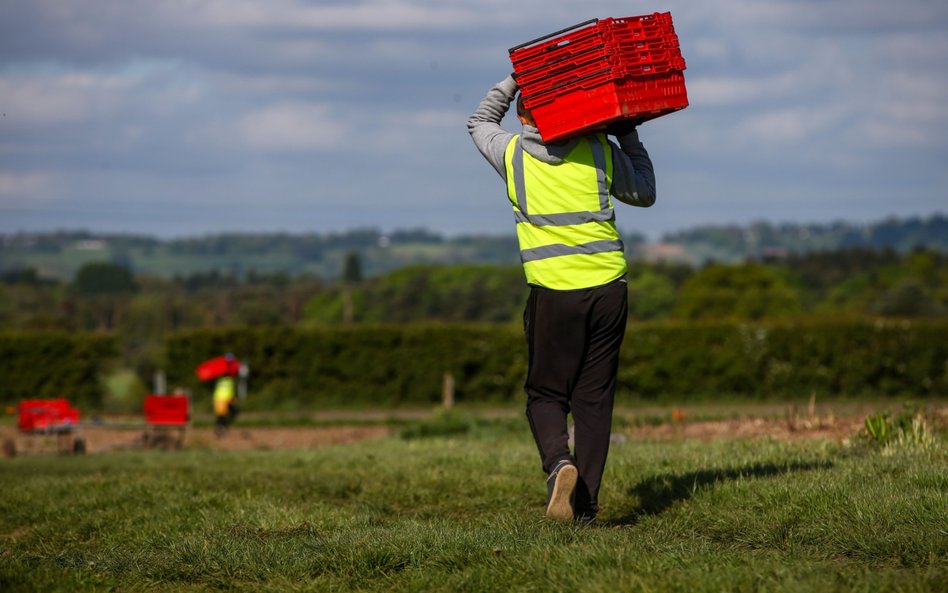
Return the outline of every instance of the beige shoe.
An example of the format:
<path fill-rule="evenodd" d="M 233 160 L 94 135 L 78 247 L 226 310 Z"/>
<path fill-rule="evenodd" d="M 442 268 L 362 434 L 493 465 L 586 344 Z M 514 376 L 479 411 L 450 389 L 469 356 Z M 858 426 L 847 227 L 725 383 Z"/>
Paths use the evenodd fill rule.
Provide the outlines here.
<path fill-rule="evenodd" d="M 558 463 L 547 479 L 548 495 L 548 501 L 546 513 L 547 517 L 557 521 L 571 521 L 573 516 L 572 500 L 578 477 L 578 470 L 572 462 L 565 460 Z"/>

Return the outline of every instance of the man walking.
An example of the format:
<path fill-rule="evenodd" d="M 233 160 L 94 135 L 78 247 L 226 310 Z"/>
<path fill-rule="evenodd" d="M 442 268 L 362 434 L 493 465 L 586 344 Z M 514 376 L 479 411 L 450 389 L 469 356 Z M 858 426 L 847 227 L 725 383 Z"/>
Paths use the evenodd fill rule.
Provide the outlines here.
<path fill-rule="evenodd" d="M 547 477 L 547 515 L 554 519 L 593 522 L 598 511 L 598 495 L 609 446 L 618 358 L 627 320 L 626 260 L 612 205 L 612 197 L 630 205 L 648 207 L 656 201 L 653 166 L 633 124 L 626 123 L 609 129 L 618 138 L 618 147 L 602 133 L 595 133 L 552 144 L 544 144 L 529 110 L 518 100 L 516 113 L 523 126 L 521 135 L 505 131 L 500 124 L 519 90 L 511 75 L 489 90 L 468 121 L 468 129 L 478 149 L 505 181 L 516 224 L 521 256 L 530 293 L 523 317 L 529 357 L 525 389 L 527 396 L 526 413 Z M 567 416 L 572 412 L 575 434 L 574 453 L 569 450 Z"/>

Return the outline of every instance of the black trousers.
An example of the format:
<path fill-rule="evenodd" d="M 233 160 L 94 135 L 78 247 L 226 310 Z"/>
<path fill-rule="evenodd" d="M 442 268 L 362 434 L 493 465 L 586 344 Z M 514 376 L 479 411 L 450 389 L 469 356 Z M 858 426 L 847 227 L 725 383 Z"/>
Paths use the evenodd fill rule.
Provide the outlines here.
<path fill-rule="evenodd" d="M 628 301 L 627 283 L 621 279 L 603 286 L 583 290 L 561 291 L 532 286 L 524 314 L 524 328 L 528 344 L 529 360 L 525 390 L 527 395 L 526 414 L 541 457 L 544 472 L 549 472 L 560 460 L 571 459 L 576 464 L 579 475 L 574 502 L 577 512 L 597 512 L 599 490 L 609 448 L 618 359 L 626 328 Z M 571 412 L 574 426 L 574 455 L 569 450 L 567 418 Z"/>

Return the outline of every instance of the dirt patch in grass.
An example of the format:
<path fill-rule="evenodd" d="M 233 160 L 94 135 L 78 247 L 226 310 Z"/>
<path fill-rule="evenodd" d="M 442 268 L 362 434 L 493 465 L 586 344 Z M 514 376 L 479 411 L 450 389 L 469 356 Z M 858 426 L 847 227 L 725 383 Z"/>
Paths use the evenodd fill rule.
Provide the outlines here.
<path fill-rule="evenodd" d="M 19 433 L 14 425 L 0 425 L 0 442 L 15 444 L 16 454 L 70 452 L 76 439 L 82 439 L 87 454 L 134 449 L 205 449 L 229 451 L 303 449 L 332 445 L 343 445 L 387 436 L 398 429 L 384 419 L 412 421 L 428 418 L 433 413 L 431 409 L 399 412 L 347 412 L 339 418 L 339 424 L 312 426 L 241 426 L 240 421 L 225 434 L 218 437 L 211 427 L 188 428 L 183 433 L 176 429 L 165 431 L 147 430 L 140 420 L 126 419 L 105 420 L 101 425 L 85 426 L 69 435 L 51 436 L 32 436 Z M 691 439 L 704 441 L 740 438 L 772 438 L 778 440 L 825 439 L 838 442 L 855 437 L 862 431 L 867 413 L 877 411 L 878 407 L 857 405 L 848 407 L 790 407 L 744 408 L 747 413 L 727 412 L 731 417 L 707 419 L 708 410 L 695 406 L 688 409 L 633 408 L 617 409 L 617 416 L 629 422 L 614 432 L 613 440 Z M 926 416 L 933 428 L 944 429 L 948 424 L 948 406 L 937 404 L 928 407 Z M 522 411 L 507 408 L 502 410 L 480 410 L 477 415 L 484 418 L 508 419 L 521 416 Z M 333 416 L 322 415 L 313 418 L 323 421 L 332 420 Z"/>
<path fill-rule="evenodd" d="M 725 420 L 691 422 L 686 419 L 672 421 L 654 426 L 643 426 L 631 427 L 621 432 L 629 438 L 635 440 L 663 439 L 680 438 L 686 439 L 707 440 L 768 437 L 780 440 L 813 439 L 826 439 L 840 441 L 855 436 L 863 426 L 864 416 L 841 416 L 831 416 L 772 418 L 755 418 L 751 417 Z"/>
<path fill-rule="evenodd" d="M 196 431 L 190 437 L 190 445 L 229 450 L 270 449 L 286 449 L 309 448 L 330 445 L 348 444 L 368 439 L 380 438 L 389 434 L 390 430 L 387 426 L 334 426 L 322 427 L 234 428 L 218 438 L 211 429 Z"/>
<path fill-rule="evenodd" d="M 781 409 L 771 405 L 759 407 L 751 413 L 739 413 L 737 409 L 729 411 L 729 418 L 700 418 L 707 410 L 700 407 L 653 410 L 644 413 L 640 410 L 626 410 L 630 425 L 616 432 L 622 437 L 638 440 L 682 438 L 708 441 L 722 439 L 747 438 L 772 438 L 778 440 L 823 439 L 839 442 L 856 437 L 865 430 L 865 420 L 868 415 L 884 412 L 896 416 L 900 409 L 896 404 L 857 404 L 818 406 L 785 406 Z M 917 409 L 930 429 L 943 432 L 948 428 L 948 406 L 941 402 L 932 402 Z M 692 421 L 692 412 L 698 417 Z"/>
<path fill-rule="evenodd" d="M 17 453 L 52 453 L 71 450 L 76 439 L 82 439 L 87 453 L 99 453 L 122 450 L 143 449 L 208 449 L 233 451 L 251 450 L 303 449 L 330 445 L 347 444 L 364 440 L 384 437 L 390 432 L 390 428 L 382 425 L 311 427 L 251 427 L 243 428 L 238 425 L 229 429 L 225 435 L 217 436 L 212 428 L 189 428 L 182 432 L 177 429 L 158 431 L 141 428 L 116 428 L 105 426 L 82 428 L 69 435 L 51 436 L 20 434 L 12 427 L 0 427 L 0 439 L 14 441 Z"/>
<path fill-rule="evenodd" d="M 212 428 L 189 428 L 185 430 L 153 430 L 96 426 L 80 429 L 69 435 L 52 436 L 24 435 L 9 427 L 0 427 L 0 439 L 15 443 L 16 454 L 70 452 L 76 439 L 82 439 L 86 453 L 96 454 L 113 451 L 143 449 L 204 449 L 229 451 L 305 449 L 331 445 L 342 445 L 388 436 L 394 429 L 385 425 L 302 427 L 243 427 L 236 425 L 219 437 Z M 615 432 L 614 439 L 626 440 L 680 439 L 714 440 L 719 439 L 768 437 L 780 440 L 803 439 L 828 439 L 838 441 L 854 436 L 861 429 L 864 416 L 824 417 L 785 419 L 751 417 L 711 421 L 674 420 L 655 425 L 630 426 Z"/>

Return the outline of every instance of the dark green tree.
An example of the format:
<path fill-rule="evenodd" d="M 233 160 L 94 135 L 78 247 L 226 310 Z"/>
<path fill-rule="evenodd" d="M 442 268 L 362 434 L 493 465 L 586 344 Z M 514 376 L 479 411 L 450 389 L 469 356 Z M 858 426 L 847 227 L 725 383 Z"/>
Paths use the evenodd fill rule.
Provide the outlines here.
<path fill-rule="evenodd" d="M 629 291 L 629 312 L 632 318 L 642 320 L 658 319 L 666 317 L 670 314 L 675 304 L 676 290 L 672 280 L 648 267 L 636 266 L 630 272 L 628 281 Z"/>
<path fill-rule="evenodd" d="M 354 285 L 361 283 L 363 277 L 361 259 L 357 251 L 348 251 L 345 256 L 342 279 L 345 284 Z"/>
<path fill-rule="evenodd" d="M 710 265 L 690 277 L 683 285 L 674 312 L 676 317 L 691 320 L 707 320 L 784 318 L 800 313 L 800 298 L 774 270 L 758 264 L 726 265 Z"/>
<path fill-rule="evenodd" d="M 362 271 L 361 260 L 357 251 L 351 250 L 346 253 L 344 262 L 342 279 L 343 321 L 346 325 L 351 325 L 355 319 L 355 307 L 353 293 L 357 285 L 361 283 L 362 279 Z"/>
<path fill-rule="evenodd" d="M 76 306 L 81 319 L 80 326 L 87 329 L 99 329 L 110 330 L 114 329 L 121 309 L 138 289 L 134 277 L 127 268 L 109 262 L 92 262 L 84 265 L 79 269 L 70 290 L 77 300 Z"/>
<path fill-rule="evenodd" d="M 931 297 L 921 282 L 914 278 L 906 278 L 884 291 L 871 307 L 872 311 L 880 315 L 898 317 L 914 317 L 933 316 L 942 312 L 939 307 Z"/>
<path fill-rule="evenodd" d="M 137 285 L 133 276 L 128 268 L 109 262 L 93 262 L 84 265 L 77 271 L 72 290 L 78 294 L 87 296 L 96 295 L 128 295 L 137 291 Z"/>

